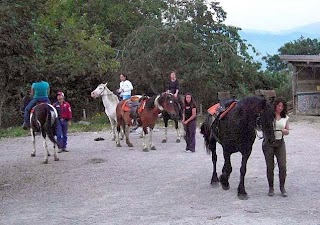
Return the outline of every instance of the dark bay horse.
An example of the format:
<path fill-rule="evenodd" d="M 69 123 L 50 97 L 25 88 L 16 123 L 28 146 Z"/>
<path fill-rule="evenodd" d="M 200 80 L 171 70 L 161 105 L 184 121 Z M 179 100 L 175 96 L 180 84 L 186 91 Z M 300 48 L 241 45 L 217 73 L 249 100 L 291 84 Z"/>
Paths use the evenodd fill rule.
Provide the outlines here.
<path fill-rule="evenodd" d="M 48 163 L 48 156 L 51 156 L 50 155 L 47 144 L 47 136 L 52 143 L 53 143 L 54 147 L 54 160 L 57 161 L 60 159 L 57 156 L 56 149 L 57 143 L 55 138 L 56 132 L 56 126 L 58 115 L 57 111 L 56 110 L 52 105 L 45 103 L 40 103 L 33 108 L 30 115 L 30 124 L 31 128 L 30 129 L 32 137 L 33 145 L 33 150 L 31 154 L 33 158 L 36 154 L 35 138 L 36 132 L 40 132 L 44 142 L 43 143 L 45 150 L 45 155 L 43 163 L 46 164 Z"/>
<path fill-rule="evenodd" d="M 249 199 L 245 189 L 244 181 L 247 168 L 247 163 L 252 151 L 252 146 L 256 137 L 256 129 L 261 128 L 266 138 L 270 139 L 272 141 L 274 140 L 273 121 L 273 109 L 271 105 L 264 97 L 256 96 L 247 97 L 240 101 L 222 118 L 215 119 L 211 114 L 207 115 L 201 127 L 201 134 L 203 134 L 206 148 L 208 154 L 212 153 L 213 172 L 211 182 L 212 185 L 220 181 L 223 189 L 228 191 L 229 187 L 229 177 L 232 171 L 231 160 L 231 154 L 239 151 L 242 155 L 242 159 L 240 171 L 240 180 L 238 188 L 238 195 L 239 199 Z M 221 176 L 217 178 L 216 165 L 217 160 L 216 147 L 216 143 L 218 142 L 222 145 L 224 158 L 224 164 Z"/>
<path fill-rule="evenodd" d="M 183 120 L 182 119 L 183 107 L 183 102 L 181 99 L 183 97 L 179 96 L 177 97 L 180 98 L 180 99 L 174 98 L 174 105 L 175 109 L 178 113 L 178 116 L 172 116 L 171 114 L 164 110 L 162 113 L 162 117 L 164 122 L 165 128 L 165 136 L 163 140 L 162 139 L 162 143 L 166 143 L 167 141 L 167 132 L 169 120 L 173 120 L 175 125 L 176 134 L 177 134 L 176 142 L 179 143 L 181 139 L 181 135 L 179 127 L 179 121 Z"/>
<path fill-rule="evenodd" d="M 174 106 L 175 99 L 172 95 L 165 93 L 156 96 L 150 97 L 152 98 L 142 97 L 140 100 L 140 105 L 138 111 L 140 122 L 140 126 L 142 127 L 144 135 L 143 136 L 143 151 L 149 151 L 149 147 L 152 151 L 156 149 L 152 143 L 152 139 L 153 129 L 158 118 L 158 114 L 164 110 L 170 114 L 171 116 L 176 117 L 178 113 Z M 117 131 L 118 133 L 116 141 L 117 146 L 120 147 L 119 135 L 121 126 L 125 132 L 126 142 L 129 147 L 133 146 L 129 139 L 130 127 L 132 124 L 132 118 L 130 110 L 124 110 L 123 106 L 128 101 L 123 100 L 118 103 L 116 110 L 117 116 Z M 146 135 L 149 134 L 149 144 L 146 143 Z"/>

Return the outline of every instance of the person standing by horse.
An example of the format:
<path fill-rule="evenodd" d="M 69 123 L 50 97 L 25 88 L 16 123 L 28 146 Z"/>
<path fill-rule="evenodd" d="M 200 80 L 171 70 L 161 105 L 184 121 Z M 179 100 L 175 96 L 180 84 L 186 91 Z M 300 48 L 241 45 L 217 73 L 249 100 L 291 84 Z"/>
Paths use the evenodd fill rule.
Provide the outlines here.
<path fill-rule="evenodd" d="M 24 113 L 24 121 L 22 127 L 22 128 L 26 130 L 29 128 L 30 128 L 30 112 L 31 110 L 37 103 L 42 102 L 48 103 L 50 104 L 49 96 L 50 90 L 50 86 L 48 82 L 46 82 L 43 75 L 39 75 L 37 79 L 36 78 L 36 82 L 32 83 L 30 94 L 30 95 L 32 98 L 31 100 L 25 108 Z"/>
<path fill-rule="evenodd" d="M 279 179 L 281 195 L 284 197 L 287 197 L 287 193 L 285 189 L 286 171 L 286 149 L 285 142 L 283 136 L 289 134 L 289 124 L 288 120 L 289 118 L 287 114 L 287 104 L 285 100 L 281 98 L 276 98 L 274 104 L 274 109 L 275 113 L 274 122 L 274 127 L 275 141 L 271 144 L 266 138 L 263 140 L 262 147 L 265 158 L 267 171 L 267 178 L 269 186 L 269 190 L 268 195 L 273 197 L 274 193 L 274 158 L 276 156 L 279 170 Z"/>
<path fill-rule="evenodd" d="M 131 82 L 128 80 L 126 75 L 122 73 L 120 75 L 120 82 L 121 80 L 119 87 L 120 88 L 116 91 L 120 94 L 121 100 L 129 99 L 131 96 L 131 91 L 133 90 L 133 86 Z"/>
<path fill-rule="evenodd" d="M 69 102 L 65 101 L 65 97 L 63 92 L 59 90 L 57 97 L 57 101 L 52 105 L 57 109 L 58 115 L 58 119 L 57 123 L 56 128 L 57 141 L 59 150 L 58 153 L 64 152 L 68 152 L 67 148 L 66 150 L 67 145 L 67 141 L 68 137 L 67 136 L 68 130 L 68 126 L 71 125 L 72 114 L 71 107 Z"/>
<path fill-rule="evenodd" d="M 196 103 L 191 94 L 192 93 L 187 93 L 184 98 L 184 107 L 182 117 L 182 123 L 184 126 L 185 132 L 186 148 L 186 152 L 195 152 L 195 148 L 196 140 L 195 136 L 196 134 L 196 118 L 197 114 Z"/>

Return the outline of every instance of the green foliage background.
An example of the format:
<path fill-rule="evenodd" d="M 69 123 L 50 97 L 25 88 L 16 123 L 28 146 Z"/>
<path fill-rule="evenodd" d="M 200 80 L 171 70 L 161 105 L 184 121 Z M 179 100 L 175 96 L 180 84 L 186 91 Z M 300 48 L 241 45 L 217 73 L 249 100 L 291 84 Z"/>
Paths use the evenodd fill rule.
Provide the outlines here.
<path fill-rule="evenodd" d="M 248 52 L 255 51 L 254 47 L 241 38 L 238 32 L 240 28 L 225 25 L 226 13 L 217 2 L 208 3 L 203 0 L 178 1 L 166 0 L 132 0 L 128 1 L 108 0 L 28 0 L 0 1 L 0 128 L 20 124 L 22 120 L 20 109 L 22 95 L 27 94 L 34 79 L 40 74 L 44 74 L 51 87 L 50 99 L 55 102 L 57 90 L 64 91 L 73 109 L 75 120 L 81 119 L 83 108 L 90 117 L 104 110 L 100 99 L 91 99 L 90 94 L 98 84 L 108 82 L 109 89 L 114 90 L 118 87 L 120 71 L 126 73 L 134 85 L 134 93 L 153 95 L 165 90 L 170 71 L 176 70 L 182 87 L 182 93 L 192 92 L 198 101 L 203 104 L 204 108 L 217 101 L 217 91 L 228 91 L 240 98 L 251 94 L 257 89 L 276 89 L 281 95 L 290 92 L 290 78 L 285 66 L 274 56 L 265 57 L 269 70 L 263 71 L 260 63 L 254 61 Z M 294 43 L 288 43 L 280 49 L 280 53 L 292 53 L 294 48 L 304 54 L 317 52 L 312 50 L 319 47 L 318 41 L 301 39 Z"/>

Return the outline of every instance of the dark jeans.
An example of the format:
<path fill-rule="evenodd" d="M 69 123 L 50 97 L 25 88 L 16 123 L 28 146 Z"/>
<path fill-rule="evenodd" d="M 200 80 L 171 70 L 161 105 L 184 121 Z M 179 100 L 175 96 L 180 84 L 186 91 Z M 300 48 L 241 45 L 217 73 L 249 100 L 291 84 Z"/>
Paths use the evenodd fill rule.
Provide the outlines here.
<path fill-rule="evenodd" d="M 267 177 L 270 189 L 271 188 L 273 188 L 274 172 L 275 163 L 274 162 L 274 156 L 275 158 L 276 156 L 279 170 L 279 172 L 280 188 L 284 187 L 286 176 L 286 149 L 285 142 L 282 138 L 282 140 L 276 140 L 275 143 L 271 143 L 265 140 L 263 141 L 262 146 L 263 152 L 265 157 L 267 170 Z"/>
<path fill-rule="evenodd" d="M 186 138 L 186 142 L 187 146 L 186 145 L 186 150 L 191 150 L 193 152 L 195 151 L 195 147 L 196 141 L 195 137 L 196 133 L 196 126 L 197 124 L 195 118 L 194 120 L 189 122 L 188 124 L 184 126 Z"/>
<path fill-rule="evenodd" d="M 68 121 L 63 119 L 58 119 L 57 125 L 56 128 L 57 141 L 58 143 L 58 148 L 63 149 L 65 149 L 67 145 L 67 139 L 68 125 Z"/>
<path fill-rule="evenodd" d="M 30 112 L 33 107 L 38 103 L 41 102 L 45 102 L 50 104 L 50 101 L 48 97 L 44 97 L 40 98 L 33 98 L 28 104 L 25 108 L 24 113 L 24 121 L 28 126 L 30 123 Z"/>

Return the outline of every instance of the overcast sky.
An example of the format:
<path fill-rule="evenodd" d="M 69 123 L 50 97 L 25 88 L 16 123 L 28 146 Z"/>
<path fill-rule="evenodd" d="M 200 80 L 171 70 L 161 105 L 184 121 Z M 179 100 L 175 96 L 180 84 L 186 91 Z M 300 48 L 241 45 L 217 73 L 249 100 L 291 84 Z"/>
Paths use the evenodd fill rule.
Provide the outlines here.
<path fill-rule="evenodd" d="M 226 25 L 233 25 L 245 29 L 251 29 L 269 31 L 275 32 L 290 29 L 312 23 L 320 22 L 320 0 L 217 0 L 225 11 L 227 12 L 227 16 Z"/>

